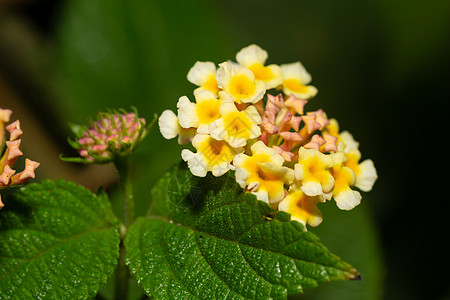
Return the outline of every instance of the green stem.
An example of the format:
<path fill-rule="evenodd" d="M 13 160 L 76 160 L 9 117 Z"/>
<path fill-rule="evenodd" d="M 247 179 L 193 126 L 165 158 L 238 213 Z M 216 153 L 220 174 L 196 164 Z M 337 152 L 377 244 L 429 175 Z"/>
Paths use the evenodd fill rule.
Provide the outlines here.
<path fill-rule="evenodd" d="M 130 171 L 130 159 L 126 157 L 122 159 L 118 159 L 115 164 L 119 172 L 121 182 L 124 193 L 124 223 L 127 229 L 128 229 L 130 225 L 134 222 L 134 202 L 133 189 Z"/>
<path fill-rule="evenodd" d="M 115 292 L 114 299 L 117 300 L 123 300 L 127 299 L 128 289 L 128 280 L 129 272 L 128 268 L 125 263 L 125 248 L 123 244 L 123 239 L 120 243 L 119 258 L 115 279 Z"/>
<path fill-rule="evenodd" d="M 127 299 L 129 270 L 125 262 L 125 256 L 126 250 L 124 246 L 124 241 L 127 230 L 134 222 L 134 202 L 133 189 L 130 171 L 130 159 L 127 157 L 116 160 L 115 164 L 119 172 L 122 187 L 124 194 L 124 224 L 119 228 L 121 241 L 120 243 L 119 258 L 115 280 L 115 299 Z"/>

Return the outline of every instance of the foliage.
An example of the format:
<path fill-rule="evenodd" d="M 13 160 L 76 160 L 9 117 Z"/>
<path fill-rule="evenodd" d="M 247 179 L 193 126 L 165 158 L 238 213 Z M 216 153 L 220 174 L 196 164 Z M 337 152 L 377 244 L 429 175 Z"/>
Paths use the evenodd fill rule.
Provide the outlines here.
<path fill-rule="evenodd" d="M 112 213 L 107 196 L 103 191 L 96 195 L 83 188 L 72 183 L 60 180 L 55 182 L 47 180 L 39 184 L 31 184 L 21 189 L 6 201 L 7 205 L 0 214 L 0 299 L 78 299 L 93 296 L 112 274 L 117 263 L 119 248 L 118 220 Z"/>
<path fill-rule="evenodd" d="M 175 168 L 161 179 L 153 190 L 154 204 L 148 216 L 140 219 L 130 230 L 126 243 L 128 251 L 127 262 L 148 294 L 158 298 L 203 298 L 205 294 L 217 299 L 228 297 L 239 299 L 247 298 L 256 299 L 274 298 L 281 299 L 327 281 L 359 278 L 359 273 L 352 267 L 331 253 L 322 245 L 314 234 L 305 231 L 300 223 L 289 221 L 289 214 L 277 212 L 264 203 L 256 200 L 255 196 L 245 193 L 235 182 L 231 175 L 225 175 L 219 178 L 209 177 L 205 179 L 196 178 L 182 165 Z"/>

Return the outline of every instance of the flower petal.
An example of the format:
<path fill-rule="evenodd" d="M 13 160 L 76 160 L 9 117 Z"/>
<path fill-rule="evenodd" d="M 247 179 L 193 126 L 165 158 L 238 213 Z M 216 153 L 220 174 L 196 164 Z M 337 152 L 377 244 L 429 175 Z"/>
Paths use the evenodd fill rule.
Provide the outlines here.
<path fill-rule="evenodd" d="M 363 161 L 363 162 L 359 164 L 360 170 L 360 171 L 356 178 L 356 182 L 355 186 L 361 190 L 365 192 L 367 192 L 371 190 L 374 184 L 377 179 L 378 178 L 376 169 L 372 160 L 368 159 Z"/>
<path fill-rule="evenodd" d="M 212 74 L 213 77 L 216 73 L 216 67 L 214 63 L 212 62 L 203 62 L 197 61 L 194 65 L 189 71 L 187 75 L 187 79 L 192 83 L 198 86 L 201 86 L 205 84 Z"/>
<path fill-rule="evenodd" d="M 177 102 L 178 114 L 179 124 L 184 128 L 198 127 L 198 121 L 199 123 L 198 117 L 196 113 L 196 104 L 189 101 L 188 97 L 184 96 L 182 96 L 181 98 L 180 96 L 178 103 Z"/>
<path fill-rule="evenodd" d="M 236 55 L 236 61 L 241 65 L 244 67 L 248 67 L 254 64 L 259 64 L 264 65 L 268 57 L 268 55 L 267 51 L 266 51 L 260 47 L 254 44 L 248 46 L 241 49 Z"/>

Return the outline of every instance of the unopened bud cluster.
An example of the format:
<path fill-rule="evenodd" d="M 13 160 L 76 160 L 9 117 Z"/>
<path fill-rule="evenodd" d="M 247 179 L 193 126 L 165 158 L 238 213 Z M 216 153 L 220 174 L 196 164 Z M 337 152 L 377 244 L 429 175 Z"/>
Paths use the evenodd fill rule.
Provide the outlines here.
<path fill-rule="evenodd" d="M 91 163 L 106 163 L 114 160 L 119 157 L 129 155 L 137 146 L 148 133 L 148 129 L 144 118 L 139 118 L 136 112 L 120 112 L 115 111 L 111 112 L 100 112 L 95 120 L 91 121 L 90 127 L 76 127 L 75 133 L 78 135 L 75 141 L 71 141 L 71 145 L 77 149 L 82 159 L 78 162 Z M 68 160 L 75 160 L 69 158 Z"/>

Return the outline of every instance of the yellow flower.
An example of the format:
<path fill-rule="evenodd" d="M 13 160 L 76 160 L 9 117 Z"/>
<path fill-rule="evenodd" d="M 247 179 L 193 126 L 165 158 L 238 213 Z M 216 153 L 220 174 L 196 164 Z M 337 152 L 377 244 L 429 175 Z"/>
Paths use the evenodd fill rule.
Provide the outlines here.
<path fill-rule="evenodd" d="M 178 144 L 186 144 L 190 142 L 194 136 L 197 129 L 195 128 L 183 128 L 179 123 L 178 118 L 173 111 L 169 110 L 165 110 L 158 119 L 158 123 L 160 131 L 164 138 L 169 139 L 176 138 L 174 137 L 178 136 Z"/>
<path fill-rule="evenodd" d="M 376 169 L 372 160 L 371 159 L 367 159 L 360 163 L 359 162 L 361 158 L 361 153 L 358 148 L 359 147 L 359 143 L 355 141 L 352 135 L 348 131 L 340 132 L 340 137 L 342 145 L 340 146 L 348 159 L 344 162 L 344 166 L 348 167 L 353 170 L 356 176 L 356 181 L 355 186 L 362 191 L 367 192 L 371 190 L 374 184 L 378 177 Z"/>
<path fill-rule="evenodd" d="M 245 146 L 248 140 L 259 137 L 261 134 L 261 128 L 258 126 L 261 122 L 261 117 L 255 107 L 251 105 L 242 111 L 238 110 L 233 102 L 224 102 L 220 107 L 220 114 L 221 118 L 213 122 L 209 126 L 209 131 L 212 137 L 218 140 L 225 140 L 233 147 L 241 147 Z"/>
<path fill-rule="evenodd" d="M 281 70 L 279 66 L 274 64 L 265 67 L 265 63 L 268 57 L 268 53 L 257 45 L 253 44 L 240 50 L 236 55 L 236 59 L 238 63 L 242 66 L 251 70 L 255 76 L 255 79 L 265 81 L 268 89 L 274 88 L 280 85 L 282 82 Z"/>
<path fill-rule="evenodd" d="M 206 90 L 210 91 L 217 95 L 220 89 L 217 85 L 216 76 L 216 67 L 214 63 L 210 62 L 203 62 L 197 61 L 194 65 L 189 71 L 187 75 L 187 79 L 192 83 L 200 87 L 194 91 L 194 94 L 201 91 Z"/>
<path fill-rule="evenodd" d="M 352 190 L 351 188 L 355 183 L 356 179 L 355 174 L 351 169 L 345 166 L 344 163 L 347 158 L 343 152 L 340 152 L 331 154 L 333 159 L 334 164 L 332 168 L 331 173 L 333 177 L 335 182 L 334 187 L 328 198 L 333 197 L 338 207 L 343 210 L 351 210 L 360 203 L 362 197 L 359 192 Z"/>
<path fill-rule="evenodd" d="M 198 134 L 193 138 L 192 143 L 197 152 L 196 154 L 187 149 L 182 149 L 182 157 L 188 164 L 188 166 L 192 174 L 199 177 L 205 177 L 208 171 L 211 171 L 214 176 L 220 176 L 224 174 L 229 170 L 234 168 L 231 163 L 236 155 L 243 152 L 245 150 L 239 147 L 235 148 L 231 147 L 227 142 L 213 139 L 210 135 L 204 134 Z"/>
<path fill-rule="evenodd" d="M 208 128 L 209 124 L 220 118 L 219 109 L 221 105 L 222 101 L 216 98 L 216 97 L 211 91 L 204 90 L 195 94 L 196 103 L 190 102 L 186 95 L 180 98 L 177 105 L 178 109 L 178 116 L 180 125 L 184 128 L 189 128 L 196 127 L 198 133 L 205 134 L 209 134 Z"/>
<path fill-rule="evenodd" d="M 293 181 L 294 177 L 293 170 L 283 166 L 284 160 L 275 150 L 266 146 L 261 140 L 251 146 L 252 156 L 242 154 L 238 154 L 234 159 L 233 163 L 236 168 L 236 180 L 242 188 L 246 188 L 252 193 L 256 195 L 257 199 L 270 203 L 276 203 L 283 199 L 285 195 L 284 185 Z"/>
<path fill-rule="evenodd" d="M 236 103 L 255 103 L 262 99 L 266 90 L 266 82 L 257 79 L 251 70 L 229 62 L 225 62 L 219 65 L 220 67 L 217 71 L 216 77 L 218 86 L 231 95 Z"/>
<path fill-rule="evenodd" d="M 306 224 L 307 224 L 313 227 L 319 226 L 323 219 L 322 214 L 317 207 L 317 203 L 323 202 L 323 196 L 308 196 L 300 189 L 294 184 L 291 187 L 288 194 L 278 205 L 278 210 L 288 212 L 291 216 L 291 220 L 297 221 L 304 225 L 304 229 L 306 232 Z"/>
<path fill-rule="evenodd" d="M 317 90 L 314 86 L 308 85 L 311 81 L 311 76 L 300 62 L 296 62 L 289 64 L 281 65 L 281 69 L 283 78 L 283 92 L 287 95 L 293 95 L 301 99 L 309 99 L 313 97 L 317 94 Z"/>
<path fill-rule="evenodd" d="M 334 184 L 334 179 L 330 172 L 330 169 L 333 165 L 333 161 L 331 155 L 326 155 L 315 149 L 307 149 L 302 146 L 299 150 L 299 157 L 298 164 L 295 164 L 294 168 L 296 181 L 297 180 L 301 182 L 301 190 L 309 196 L 317 196 L 330 192 Z"/>

